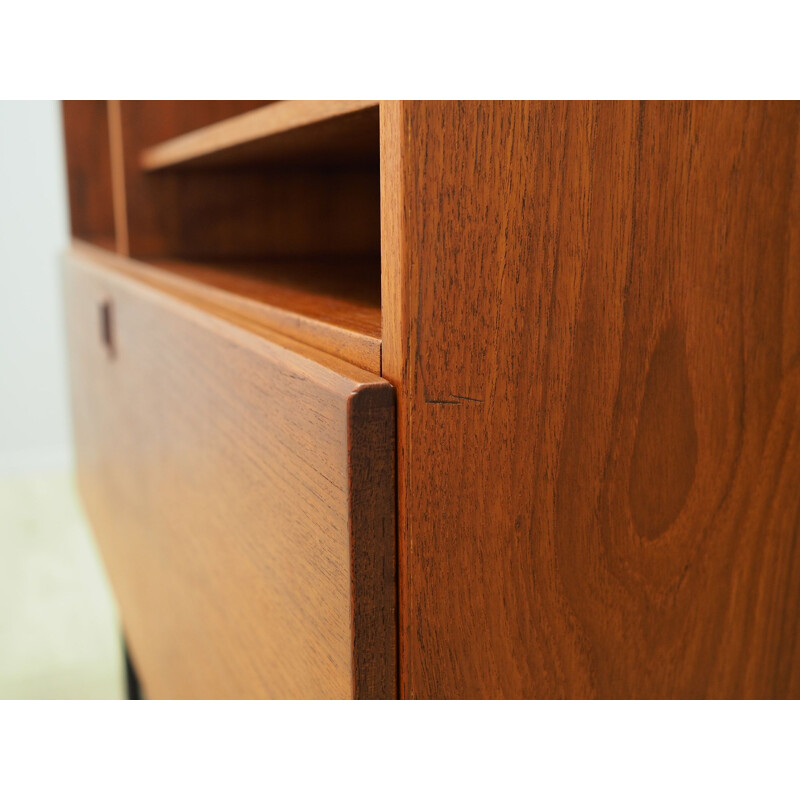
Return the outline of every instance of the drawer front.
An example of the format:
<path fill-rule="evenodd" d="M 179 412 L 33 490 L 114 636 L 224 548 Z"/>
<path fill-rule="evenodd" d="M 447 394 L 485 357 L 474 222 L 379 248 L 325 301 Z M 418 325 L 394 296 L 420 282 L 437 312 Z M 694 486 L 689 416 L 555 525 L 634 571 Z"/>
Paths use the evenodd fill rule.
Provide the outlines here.
<path fill-rule="evenodd" d="M 394 390 L 387 382 L 358 368 L 277 337 L 267 339 L 72 253 L 65 258 L 65 294 L 79 488 L 119 604 L 125 632 L 147 697 L 240 697 L 331 698 L 396 696 L 394 470 Z"/>

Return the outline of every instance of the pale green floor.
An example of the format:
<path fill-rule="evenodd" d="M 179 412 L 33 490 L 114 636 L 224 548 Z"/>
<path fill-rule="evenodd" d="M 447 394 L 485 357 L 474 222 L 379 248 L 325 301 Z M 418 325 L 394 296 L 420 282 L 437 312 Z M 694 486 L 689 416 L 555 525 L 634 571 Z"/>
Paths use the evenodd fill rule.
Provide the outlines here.
<path fill-rule="evenodd" d="M 77 500 L 72 474 L 54 474 L 37 476 L 0 477 L 0 699 L 121 698 L 124 694 L 124 671 L 115 609 L 96 549 Z"/>

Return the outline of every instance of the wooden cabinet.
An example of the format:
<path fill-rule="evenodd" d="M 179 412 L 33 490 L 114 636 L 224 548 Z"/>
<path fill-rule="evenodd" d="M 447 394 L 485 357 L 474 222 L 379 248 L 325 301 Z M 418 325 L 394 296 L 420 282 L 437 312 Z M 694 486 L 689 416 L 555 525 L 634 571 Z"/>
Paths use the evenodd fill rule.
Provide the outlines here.
<path fill-rule="evenodd" d="M 800 112 L 799 103 L 290 102 L 66 102 L 64 106 L 74 243 L 64 264 L 79 485 L 118 599 L 125 632 L 146 694 L 152 697 L 800 697 Z"/>

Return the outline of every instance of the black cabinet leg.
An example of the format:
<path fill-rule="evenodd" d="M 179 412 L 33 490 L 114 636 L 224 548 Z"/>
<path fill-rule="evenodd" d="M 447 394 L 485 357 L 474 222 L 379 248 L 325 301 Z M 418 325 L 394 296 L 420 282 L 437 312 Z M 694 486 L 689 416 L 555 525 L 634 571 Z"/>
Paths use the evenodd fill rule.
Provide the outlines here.
<path fill-rule="evenodd" d="M 143 699 L 140 683 L 136 670 L 131 658 L 127 642 L 123 638 L 123 644 L 124 652 L 127 699 L 132 700 L 142 700 Z"/>

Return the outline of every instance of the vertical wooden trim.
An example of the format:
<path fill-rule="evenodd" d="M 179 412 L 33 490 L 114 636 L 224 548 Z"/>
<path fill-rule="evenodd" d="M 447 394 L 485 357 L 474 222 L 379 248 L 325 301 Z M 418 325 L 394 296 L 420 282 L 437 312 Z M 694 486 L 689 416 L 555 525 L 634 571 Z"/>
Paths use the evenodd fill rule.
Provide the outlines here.
<path fill-rule="evenodd" d="M 120 104 L 120 100 L 108 100 L 108 123 L 111 160 L 112 192 L 117 252 L 125 256 L 130 254 L 128 229 L 124 157 L 124 146 Z"/>
<path fill-rule="evenodd" d="M 348 400 L 348 436 L 350 503 L 351 592 L 353 695 L 354 699 L 395 699 L 397 695 L 396 549 L 394 455 L 394 392 L 385 383 L 361 386 Z"/>
<path fill-rule="evenodd" d="M 396 390 L 396 433 L 395 462 L 396 502 L 396 588 L 397 610 L 397 689 L 400 698 L 404 697 L 404 649 L 403 632 L 407 627 L 404 617 L 406 605 L 403 598 L 403 588 L 406 518 L 405 442 L 407 438 L 405 422 L 407 403 L 403 389 L 405 368 L 408 363 L 406 326 L 410 318 L 406 310 L 407 298 L 405 225 L 404 132 L 403 116 L 406 104 L 402 101 L 380 101 L 381 262 L 381 307 L 382 335 L 381 364 L 382 376 L 393 384 Z"/>
<path fill-rule="evenodd" d="M 403 347 L 403 328 L 408 316 L 404 313 L 405 297 L 402 275 L 406 250 L 404 235 L 405 226 L 404 222 L 403 129 L 402 118 L 404 105 L 402 101 L 383 101 L 380 106 L 380 170 L 381 192 L 381 255 L 382 275 L 381 296 L 382 318 L 382 375 L 396 383 L 401 382 L 404 362 Z"/>

